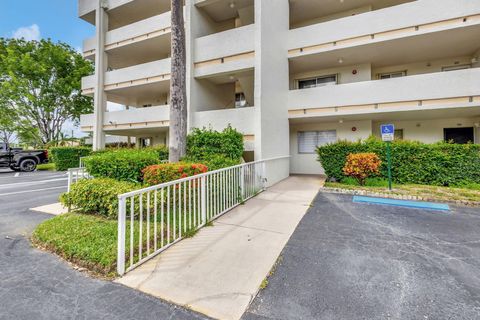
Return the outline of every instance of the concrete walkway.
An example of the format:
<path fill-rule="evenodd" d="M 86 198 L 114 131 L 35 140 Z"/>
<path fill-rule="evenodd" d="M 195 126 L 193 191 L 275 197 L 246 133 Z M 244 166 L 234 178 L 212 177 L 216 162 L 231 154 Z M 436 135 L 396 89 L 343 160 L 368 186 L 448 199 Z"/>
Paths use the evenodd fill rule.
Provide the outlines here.
<path fill-rule="evenodd" d="M 323 181 L 318 177 L 292 176 L 276 185 L 216 220 L 213 227 L 204 228 L 192 238 L 184 240 L 117 281 L 125 285 L 163 299 L 192 309 L 217 319 L 239 319 L 255 296 L 262 282 L 268 274 L 291 235 L 309 207 Z"/>

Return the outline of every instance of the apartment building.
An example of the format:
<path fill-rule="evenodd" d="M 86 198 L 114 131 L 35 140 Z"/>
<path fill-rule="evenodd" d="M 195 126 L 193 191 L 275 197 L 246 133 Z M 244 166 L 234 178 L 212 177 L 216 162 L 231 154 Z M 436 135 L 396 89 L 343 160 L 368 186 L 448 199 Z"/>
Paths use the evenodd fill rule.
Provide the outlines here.
<path fill-rule="evenodd" d="M 315 146 L 342 139 L 356 140 L 379 134 L 380 123 L 395 123 L 397 138 L 430 142 L 450 140 L 460 143 L 480 141 L 480 10 L 480 0 L 185 0 L 187 53 L 189 128 L 209 126 L 219 130 L 230 124 L 244 134 L 246 160 L 292 155 L 289 160 L 277 165 L 278 177 L 292 173 L 311 174 L 322 173 L 322 168 L 316 160 Z M 136 137 L 157 144 L 168 144 L 170 57 L 170 0 L 79 0 L 79 17 L 97 26 L 95 36 L 84 41 L 84 56 L 95 61 L 96 73 L 82 80 L 83 94 L 95 96 L 95 114 L 81 116 L 81 129 L 94 134 L 94 148 L 103 148 L 105 134 Z M 106 101 L 119 103 L 126 106 L 125 110 L 108 112 Z"/>

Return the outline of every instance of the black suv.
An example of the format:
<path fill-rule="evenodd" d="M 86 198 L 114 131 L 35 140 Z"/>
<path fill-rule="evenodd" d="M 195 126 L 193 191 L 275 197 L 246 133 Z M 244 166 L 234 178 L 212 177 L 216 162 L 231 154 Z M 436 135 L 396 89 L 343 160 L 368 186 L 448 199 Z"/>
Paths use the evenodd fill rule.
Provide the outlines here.
<path fill-rule="evenodd" d="M 47 163 L 48 161 L 48 150 L 24 150 L 17 148 L 11 148 L 8 144 L 0 143 L 0 167 L 8 167 L 15 171 L 31 172 L 35 170 L 38 164 Z"/>

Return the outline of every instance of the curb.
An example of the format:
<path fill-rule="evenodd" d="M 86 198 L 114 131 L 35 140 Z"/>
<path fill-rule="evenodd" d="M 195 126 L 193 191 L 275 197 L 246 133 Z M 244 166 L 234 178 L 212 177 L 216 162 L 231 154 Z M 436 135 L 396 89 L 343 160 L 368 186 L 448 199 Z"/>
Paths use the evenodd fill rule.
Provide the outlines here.
<path fill-rule="evenodd" d="M 375 192 L 364 190 L 357 190 L 338 188 L 322 187 L 319 192 L 332 193 L 346 194 L 353 195 L 359 195 L 379 197 L 394 199 L 404 200 L 423 201 L 431 201 L 471 207 L 480 207 L 480 201 L 460 200 L 451 201 L 437 198 L 416 196 L 414 195 L 408 195 L 398 194 L 386 192 Z"/>

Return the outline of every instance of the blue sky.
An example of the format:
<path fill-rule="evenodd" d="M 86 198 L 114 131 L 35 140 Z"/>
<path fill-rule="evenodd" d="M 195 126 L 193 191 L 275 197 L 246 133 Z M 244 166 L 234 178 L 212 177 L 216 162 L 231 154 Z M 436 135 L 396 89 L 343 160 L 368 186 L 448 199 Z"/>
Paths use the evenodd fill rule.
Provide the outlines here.
<path fill-rule="evenodd" d="M 77 17 L 77 6 L 78 0 L 0 0 L 0 37 L 8 38 L 13 37 L 22 37 L 28 40 L 37 40 L 41 38 L 49 38 L 56 42 L 61 41 L 67 43 L 80 52 L 83 40 L 94 35 L 95 27 Z M 64 131 L 70 135 L 73 130 L 76 137 L 85 135 L 80 130 L 69 122 L 64 125 Z"/>
<path fill-rule="evenodd" d="M 81 48 L 83 39 L 93 36 L 95 31 L 93 26 L 77 17 L 77 0 L 0 0 L 0 37 L 26 36 L 46 38 L 50 38 L 55 41 L 63 41 L 75 48 Z"/>

